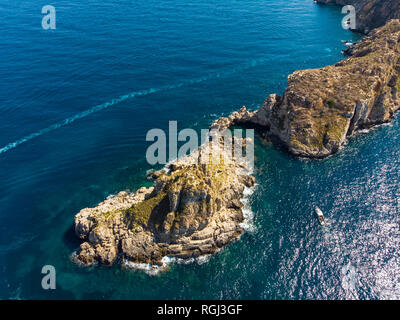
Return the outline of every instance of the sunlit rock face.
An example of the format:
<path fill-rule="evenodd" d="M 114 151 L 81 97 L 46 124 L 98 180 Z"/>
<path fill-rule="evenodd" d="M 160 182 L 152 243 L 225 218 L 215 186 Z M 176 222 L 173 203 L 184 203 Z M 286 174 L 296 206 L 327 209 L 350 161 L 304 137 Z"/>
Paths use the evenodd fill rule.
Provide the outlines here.
<path fill-rule="evenodd" d="M 246 169 L 244 163 L 201 163 L 198 151 L 153 174 L 155 182 L 153 187 L 140 189 L 134 193 L 122 192 L 92 208 L 83 209 L 75 217 L 75 230 L 78 237 L 84 240 L 75 256 L 75 261 L 87 265 L 98 263 L 111 265 L 120 257 L 132 262 L 141 263 L 161 264 L 162 257 L 167 256 L 185 259 L 212 254 L 244 233 L 241 225 L 244 220 L 241 201 L 245 188 L 254 186 L 254 179 Z M 244 125 L 256 128 L 267 136 L 275 137 L 294 155 L 303 157 L 322 158 L 337 152 L 349 136 L 358 130 L 371 128 L 376 125 L 391 121 L 400 106 L 400 20 L 393 19 L 384 26 L 370 32 L 361 43 L 349 48 L 347 52 L 350 57 L 334 65 L 322 68 L 297 71 L 288 77 L 288 85 L 282 97 L 275 94 L 269 96 L 259 110 L 251 112 L 244 107 L 228 117 L 223 117 L 215 121 L 210 128 L 221 131 L 234 125 Z M 386 5 L 394 10 L 393 14 L 397 14 L 398 2 L 388 1 Z M 352 1 L 357 7 L 364 1 Z M 381 1 L 370 1 L 371 7 Z"/>
<path fill-rule="evenodd" d="M 244 231 L 242 224 L 244 220 L 242 209 L 243 205 L 240 200 L 244 195 L 245 188 L 254 186 L 255 180 L 251 175 L 246 164 L 235 160 L 226 161 L 223 147 L 219 150 L 223 156 L 219 159 L 215 159 L 215 154 L 207 161 L 201 161 L 201 148 L 192 154 L 174 162 L 164 169 L 151 174 L 155 181 L 153 187 L 140 189 L 133 194 L 123 191 L 99 204 L 94 208 L 84 208 L 75 217 L 75 231 L 78 237 L 84 240 L 74 258 L 76 262 L 86 265 L 97 263 L 112 265 L 119 257 L 133 263 L 149 263 L 155 265 L 162 265 L 162 258 L 166 256 L 184 259 L 194 258 L 215 253 L 218 249 L 238 238 Z"/>
<path fill-rule="evenodd" d="M 373 29 L 382 26 L 391 19 L 400 19 L 400 0 L 317 0 L 316 2 L 325 4 L 330 3 L 344 6 L 348 5 L 352 5 L 355 7 L 357 16 L 356 30 L 365 33 L 367 33 Z"/>
<path fill-rule="evenodd" d="M 347 52 L 351 57 L 331 66 L 318 69 L 312 69 L 297 71 L 288 77 L 288 86 L 282 97 L 275 94 L 269 96 L 259 110 L 250 113 L 245 107 L 228 117 L 219 119 L 212 126 L 218 128 L 228 127 L 236 124 L 255 125 L 267 135 L 278 138 L 281 143 L 287 148 L 289 152 L 297 156 L 315 158 L 323 158 L 336 152 L 345 143 L 346 138 L 358 130 L 371 128 L 376 125 L 391 121 L 400 105 L 400 20 L 392 20 L 383 27 L 374 30 L 359 44 L 349 48 Z"/>

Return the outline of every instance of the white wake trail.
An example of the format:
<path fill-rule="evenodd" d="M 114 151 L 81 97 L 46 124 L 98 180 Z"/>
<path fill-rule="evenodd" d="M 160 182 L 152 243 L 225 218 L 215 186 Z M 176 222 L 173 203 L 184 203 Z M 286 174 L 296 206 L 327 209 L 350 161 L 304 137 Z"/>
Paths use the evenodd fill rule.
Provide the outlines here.
<path fill-rule="evenodd" d="M 140 91 L 135 91 L 98 105 L 79 113 L 53 125 L 30 134 L 14 142 L 8 144 L 0 149 L 0 154 L 4 153 L 12 149 L 37 137 L 65 126 L 94 113 L 110 107 L 132 98 L 151 94 L 166 90 L 176 89 L 188 85 L 200 83 L 214 78 L 218 78 L 239 72 L 256 66 L 266 61 L 263 57 L 259 59 L 252 59 L 247 63 L 232 70 L 224 73 L 218 73 L 210 74 L 206 76 L 189 80 L 173 85 L 168 85 L 157 88 L 152 88 Z"/>
<path fill-rule="evenodd" d="M 60 128 L 72 123 L 77 120 L 85 117 L 89 115 L 120 103 L 124 101 L 138 96 L 142 96 L 147 95 L 161 91 L 171 89 L 175 89 L 183 86 L 189 84 L 199 83 L 206 80 L 211 77 L 209 76 L 204 78 L 194 79 L 174 85 L 170 85 L 157 88 L 153 88 L 145 90 L 132 92 L 130 93 L 111 100 L 102 104 L 95 106 L 89 109 L 79 113 L 60 122 L 54 124 L 46 128 L 40 130 L 34 133 L 28 135 L 14 142 L 8 144 L 0 149 L 0 154 L 1 154 L 35 138 L 42 135 Z"/>

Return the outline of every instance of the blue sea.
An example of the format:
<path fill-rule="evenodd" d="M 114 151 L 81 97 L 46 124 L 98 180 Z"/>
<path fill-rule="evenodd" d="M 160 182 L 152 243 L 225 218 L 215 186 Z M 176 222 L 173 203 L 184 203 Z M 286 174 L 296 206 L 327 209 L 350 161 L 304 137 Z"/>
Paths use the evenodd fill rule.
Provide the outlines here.
<path fill-rule="evenodd" d="M 83 268 L 71 262 L 70 257 L 80 244 L 73 231 L 74 216 L 80 209 L 93 206 L 118 191 L 148 186 L 146 171 L 152 168 L 145 160 L 147 130 L 154 128 L 167 129 L 169 120 L 178 120 L 178 128 L 206 128 L 218 117 L 227 115 L 245 105 L 252 110 L 256 110 L 270 93 L 283 94 L 289 74 L 298 69 L 321 67 L 342 60 L 343 40 L 357 41 L 361 37 L 342 29 L 340 7 L 315 5 L 312 0 L 198 0 L 193 2 L 180 0 L 85 0 L 79 1 L 55 0 L 50 2 L 56 9 L 56 30 L 42 30 L 42 2 L 34 0 L 2 0 L 0 7 L 0 299 L 381 299 L 400 298 L 400 123 L 398 118 L 393 124 L 356 136 L 337 154 L 323 161 L 299 160 L 256 139 L 256 175 L 258 185 L 249 200 L 254 217 L 254 229 L 204 263 L 174 264 L 168 272 L 153 276 L 119 266 Z M 56 290 L 43 290 L 41 269 L 45 264 L 56 267 Z M 322 209 L 328 222 L 326 228 L 319 225 L 314 212 L 316 205 Z"/>

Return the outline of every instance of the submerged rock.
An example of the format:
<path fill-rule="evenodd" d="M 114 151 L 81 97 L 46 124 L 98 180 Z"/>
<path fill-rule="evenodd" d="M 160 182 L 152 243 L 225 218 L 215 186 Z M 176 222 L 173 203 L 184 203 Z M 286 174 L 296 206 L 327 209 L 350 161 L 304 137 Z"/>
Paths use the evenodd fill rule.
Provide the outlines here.
<path fill-rule="evenodd" d="M 241 200 L 246 187 L 252 187 L 255 181 L 246 169 L 246 164 L 230 161 L 217 161 L 214 154 L 207 162 L 201 160 L 203 147 L 192 154 L 170 164 L 166 169 L 151 174 L 155 181 L 154 186 L 150 188 L 141 188 L 136 193 L 121 192 L 92 208 L 83 209 L 75 217 L 75 230 L 78 237 L 84 240 L 74 258 L 76 262 L 86 265 L 91 265 L 97 262 L 107 265 L 113 264 L 119 256 L 132 263 L 146 263 L 162 265 L 162 257 L 166 256 L 187 259 L 211 254 L 239 237 L 244 232 L 241 224 L 244 220 Z M 225 152 L 221 149 L 221 155 Z"/>
<path fill-rule="evenodd" d="M 288 86 L 282 97 L 275 94 L 269 96 L 259 110 L 250 113 L 245 107 L 226 118 L 220 118 L 211 126 L 220 129 L 229 127 L 236 124 L 240 125 L 255 126 L 269 136 L 277 137 L 292 154 L 303 157 L 322 158 L 335 153 L 344 143 L 346 138 L 358 130 L 371 128 L 376 125 L 391 121 L 400 107 L 400 20 L 392 20 L 384 26 L 371 32 L 361 43 L 351 47 L 348 51 L 351 57 L 331 66 L 318 69 L 312 69 L 297 71 L 288 77 Z"/>

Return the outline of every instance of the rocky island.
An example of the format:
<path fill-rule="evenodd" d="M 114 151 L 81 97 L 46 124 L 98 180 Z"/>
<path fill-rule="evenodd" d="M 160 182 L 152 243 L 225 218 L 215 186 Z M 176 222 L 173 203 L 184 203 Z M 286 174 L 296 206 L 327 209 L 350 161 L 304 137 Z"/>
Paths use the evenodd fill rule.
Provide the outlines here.
<path fill-rule="evenodd" d="M 193 153 L 170 164 L 164 169 L 150 174 L 155 181 L 153 187 L 141 188 L 134 193 L 123 191 L 92 208 L 83 209 L 75 217 L 75 229 L 77 236 L 84 240 L 74 257 L 75 261 L 88 266 L 98 262 L 107 265 L 113 264 L 117 257 L 129 262 L 141 264 L 162 265 L 162 258 L 167 256 L 182 259 L 193 258 L 211 254 L 241 236 L 244 230 L 242 225 L 244 218 L 242 210 L 243 204 L 240 200 L 244 195 L 245 188 L 251 188 L 256 180 L 251 176 L 246 163 L 235 161 L 216 161 L 212 158 L 205 162 L 201 160 L 205 145 Z M 221 150 L 221 155 L 226 151 Z"/>
<path fill-rule="evenodd" d="M 84 208 L 75 217 L 75 232 L 83 242 L 74 257 L 75 261 L 84 265 L 102 264 L 111 265 L 119 258 L 134 263 L 161 265 L 164 256 L 184 259 L 212 254 L 222 247 L 238 238 L 243 232 L 243 205 L 241 201 L 246 188 L 254 186 L 255 181 L 244 163 L 237 162 L 201 163 L 201 148 L 195 152 L 170 164 L 164 169 L 151 174 L 154 181 L 154 187 L 140 189 L 133 193 L 123 191 L 92 208 Z M 297 71 L 288 77 L 288 86 L 282 96 L 275 94 L 269 96 L 258 111 L 249 111 L 244 107 L 239 111 L 215 121 L 210 128 L 221 130 L 237 125 L 255 128 L 265 136 L 278 141 L 291 153 L 299 157 L 322 158 L 337 152 L 349 136 L 361 129 L 366 129 L 392 120 L 400 105 L 400 20 L 393 20 L 369 33 L 361 43 L 349 48 L 346 52 L 350 57 L 333 65 L 322 68 Z M 399 1 L 319 0 L 320 3 L 354 4 L 361 16 L 361 32 L 382 24 L 391 17 L 399 17 Z"/>

